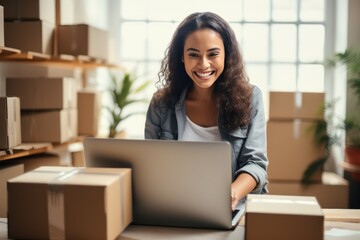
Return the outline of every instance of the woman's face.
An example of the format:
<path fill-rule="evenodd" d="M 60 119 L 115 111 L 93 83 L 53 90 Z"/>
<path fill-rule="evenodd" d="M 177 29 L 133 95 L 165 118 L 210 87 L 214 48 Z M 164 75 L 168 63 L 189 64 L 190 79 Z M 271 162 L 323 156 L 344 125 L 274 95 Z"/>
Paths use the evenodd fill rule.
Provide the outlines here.
<path fill-rule="evenodd" d="M 225 51 L 224 46 L 222 39 L 218 33 L 210 29 L 202 29 L 194 32 L 189 35 L 185 40 L 183 55 L 183 60 L 185 67 L 187 73 L 194 83 L 194 86 L 205 89 L 207 88 L 211 88 L 215 82 L 224 70 L 225 55 Z"/>

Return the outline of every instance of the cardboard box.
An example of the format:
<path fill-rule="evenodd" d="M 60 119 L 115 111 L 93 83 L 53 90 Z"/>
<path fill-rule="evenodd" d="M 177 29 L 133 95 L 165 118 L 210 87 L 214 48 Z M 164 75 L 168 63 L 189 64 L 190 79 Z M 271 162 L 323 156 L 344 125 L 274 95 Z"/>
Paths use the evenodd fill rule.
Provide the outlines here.
<path fill-rule="evenodd" d="M 322 183 L 313 183 L 306 185 L 297 182 L 285 181 L 270 181 L 268 185 L 269 189 L 269 193 L 273 195 L 284 195 L 307 196 L 315 196 L 322 208 L 341 208 L 346 209 L 349 205 L 349 189 L 348 182 L 340 176 L 334 173 L 328 172 L 324 172 L 322 176 Z"/>
<path fill-rule="evenodd" d="M 82 72 L 83 72 L 81 67 L 70 67 L 66 64 L 62 65 L 63 64 L 39 64 L 39 62 L 33 61 L 5 61 L 1 63 L 0 68 L 3 78 L 47 78 L 60 78 L 67 77 L 76 79 L 77 84 L 78 88 L 82 87 Z M 5 85 L 5 79 L 4 82 Z"/>
<path fill-rule="evenodd" d="M 0 149 L 8 149 L 16 146 L 22 143 L 21 132 L 21 125 L 20 106 L 20 102 L 19 98 L 15 97 L 0 97 Z"/>
<path fill-rule="evenodd" d="M 79 91 L 77 96 L 78 100 L 78 135 L 96 136 L 98 134 L 99 118 L 101 111 L 101 93 L 97 91 Z"/>
<path fill-rule="evenodd" d="M 4 41 L 4 14 L 3 9 L 4 9 L 1 5 L 0 8 L 0 47 L 4 47 L 5 46 Z"/>
<path fill-rule="evenodd" d="M 61 109 L 63 110 L 43 111 L 22 111 L 21 114 L 22 121 L 21 122 L 22 136 L 23 142 L 45 142 L 62 143 L 67 141 L 77 136 L 77 109 Z"/>
<path fill-rule="evenodd" d="M 54 25 L 43 21 L 26 21 L 24 22 L 5 22 L 5 43 L 7 47 L 15 48 L 25 52 L 31 51 L 45 54 L 52 55 L 53 51 L 54 40 L 53 35 L 54 29 Z M 23 40 L 26 39 L 26 41 Z"/>
<path fill-rule="evenodd" d="M 290 120 L 297 119 L 310 120 L 323 119 L 324 117 L 322 109 L 324 105 L 325 98 L 323 93 L 313 93 L 305 92 L 301 93 L 289 92 L 269 92 L 269 120 Z"/>
<path fill-rule="evenodd" d="M 12 164 L 10 165 L 0 165 L 0 194 L 1 192 L 0 199 L 0 218 L 7 218 L 7 181 L 10 179 L 20 175 L 24 173 L 24 168 L 23 164 Z"/>
<path fill-rule="evenodd" d="M 103 60 L 107 60 L 108 56 L 108 35 L 107 31 L 84 24 L 79 24 L 77 25 L 63 25 L 59 26 L 58 31 L 58 54 L 65 54 L 77 56 L 80 55 L 85 55 L 94 58 L 98 58 Z"/>
<path fill-rule="evenodd" d="M 0 0 L 0 5 L 4 6 L 5 10 L 5 19 L 13 21 L 14 20 L 40 20 L 47 21 L 50 23 L 55 24 L 55 0 Z"/>
<path fill-rule="evenodd" d="M 20 98 L 22 110 L 36 110 L 73 108 L 77 107 L 76 81 L 72 78 L 6 78 L 6 94 L 9 96 L 16 96 Z"/>
<path fill-rule="evenodd" d="M 274 239 L 309 240 L 320 240 L 324 239 L 324 215 L 315 197 L 293 196 L 265 195 L 259 195 L 249 194 L 246 202 L 245 231 L 245 239 L 248 240 Z"/>
<path fill-rule="evenodd" d="M 267 152 L 269 161 L 268 176 L 270 180 L 286 180 L 301 181 L 304 172 L 312 162 L 324 156 L 325 156 L 325 147 L 316 146 L 311 128 L 315 122 L 295 120 L 296 121 L 268 121 L 267 126 Z M 321 180 L 322 168 L 313 175 L 312 181 L 316 181 L 320 182 Z"/>
<path fill-rule="evenodd" d="M 19 164 L 23 164 L 24 168 L 24 172 L 28 172 L 40 167 L 45 166 L 66 166 L 66 161 L 63 160 L 58 154 L 48 153 L 44 153 L 40 154 L 37 154 L 29 156 L 19 158 L 12 160 L 14 162 Z"/>
<path fill-rule="evenodd" d="M 61 239 L 106 239 L 113 240 L 125 229 L 132 220 L 131 170 L 126 168 L 82 168 L 60 167 L 42 167 L 12 179 L 8 183 L 8 236 L 12 239 L 50 239 L 57 235 L 57 239 L 64 237 Z"/>

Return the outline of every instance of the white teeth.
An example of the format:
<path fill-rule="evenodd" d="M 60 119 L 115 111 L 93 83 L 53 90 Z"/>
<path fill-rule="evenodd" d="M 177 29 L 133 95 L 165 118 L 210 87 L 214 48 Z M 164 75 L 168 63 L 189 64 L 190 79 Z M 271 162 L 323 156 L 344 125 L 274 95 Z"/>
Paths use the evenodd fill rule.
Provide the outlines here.
<path fill-rule="evenodd" d="M 212 73 L 213 72 L 202 73 L 196 72 L 197 75 L 201 77 L 207 77 L 211 75 Z"/>

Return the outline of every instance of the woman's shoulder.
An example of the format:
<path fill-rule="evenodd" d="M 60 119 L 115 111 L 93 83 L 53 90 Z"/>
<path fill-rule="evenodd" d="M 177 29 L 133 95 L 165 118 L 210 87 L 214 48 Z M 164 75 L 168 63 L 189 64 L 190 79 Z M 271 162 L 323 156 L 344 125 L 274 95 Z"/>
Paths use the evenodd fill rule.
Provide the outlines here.
<path fill-rule="evenodd" d="M 151 105 L 152 103 L 153 107 L 162 108 L 171 108 L 175 106 L 176 100 L 172 95 L 167 93 L 166 89 L 158 89 L 153 95 L 151 102 Z"/>
<path fill-rule="evenodd" d="M 255 97 L 259 95 L 262 95 L 261 89 L 256 85 L 254 84 L 250 84 L 250 85 L 252 89 L 252 95 Z"/>

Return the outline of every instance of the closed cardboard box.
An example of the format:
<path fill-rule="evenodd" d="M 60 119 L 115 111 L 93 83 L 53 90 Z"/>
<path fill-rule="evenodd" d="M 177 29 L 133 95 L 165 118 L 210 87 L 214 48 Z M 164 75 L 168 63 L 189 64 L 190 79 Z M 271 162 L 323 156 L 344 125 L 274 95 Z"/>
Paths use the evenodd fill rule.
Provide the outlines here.
<path fill-rule="evenodd" d="M 78 92 L 77 96 L 78 100 L 78 134 L 81 135 L 92 136 L 96 136 L 98 133 L 99 118 L 101 109 L 101 93 L 97 91 L 87 91 L 83 90 Z"/>
<path fill-rule="evenodd" d="M 16 146 L 22 143 L 21 132 L 21 127 L 20 106 L 20 102 L 19 98 L 15 97 L 0 97 L 0 149 L 8 149 Z"/>
<path fill-rule="evenodd" d="M 21 113 L 22 119 L 21 123 L 22 135 L 23 142 L 43 142 L 62 143 L 67 141 L 77 136 L 77 109 L 61 109 L 63 110 L 43 111 L 22 111 Z"/>
<path fill-rule="evenodd" d="M 324 93 L 292 92 L 269 92 L 269 120 L 291 120 L 295 119 L 310 120 L 323 119 L 324 117 L 322 109 L 324 105 Z"/>
<path fill-rule="evenodd" d="M 9 164 L 0 165 L 0 214 L 0 218 L 7 218 L 7 181 L 12 178 L 16 177 L 24 173 L 24 168 L 23 164 L 15 164 L 7 165 Z"/>
<path fill-rule="evenodd" d="M 42 110 L 72 108 L 77 108 L 76 80 L 72 78 L 6 78 L 6 92 L 8 96 L 16 96 L 20 98 L 22 110 Z"/>
<path fill-rule="evenodd" d="M 15 48 L 25 52 L 36 52 L 44 54 L 53 55 L 53 47 L 54 43 L 53 39 L 54 25 L 43 21 L 27 21 L 21 22 L 15 21 L 17 22 L 5 22 L 4 26 L 5 36 L 5 43 L 7 47 Z"/>
<path fill-rule="evenodd" d="M 77 56 L 80 55 L 85 55 L 94 58 L 98 58 L 103 60 L 107 60 L 108 56 L 108 35 L 107 31 L 84 24 L 79 24 L 77 25 L 63 25 L 59 26 L 58 31 L 58 54 L 65 54 Z"/>
<path fill-rule="evenodd" d="M 270 163 L 268 169 L 268 176 L 270 180 L 286 180 L 301 181 L 304 172 L 313 161 L 325 156 L 325 150 L 324 146 L 317 146 L 315 143 L 312 130 L 311 130 L 315 123 L 310 121 L 293 120 L 295 121 L 268 121 L 267 126 L 267 148 L 268 158 Z M 313 175 L 312 181 L 321 181 L 322 168 Z"/>
<path fill-rule="evenodd" d="M 264 239 L 273 240 L 283 239 L 300 240 L 320 240 L 324 239 L 324 216 L 322 210 L 315 197 L 293 196 L 265 195 L 259 195 L 249 194 L 246 202 L 245 231 L 245 240 L 260 240 Z"/>
<path fill-rule="evenodd" d="M 4 15 L 3 9 L 4 9 L 1 5 L 0 8 L 0 47 L 4 47 L 5 46 L 4 41 L 4 17 L 3 13 Z"/>
<path fill-rule="evenodd" d="M 55 24 L 55 0 L 0 0 L 0 5 L 4 6 L 5 10 L 5 20 L 40 20 L 47 21 L 50 23 Z"/>
<path fill-rule="evenodd" d="M 334 173 L 328 172 L 324 172 L 322 176 L 322 183 L 313 183 L 305 185 L 298 182 L 284 181 L 270 181 L 268 187 L 269 185 L 269 193 L 273 195 L 284 195 L 307 196 L 315 196 L 319 203 L 322 208 L 348 208 L 349 199 L 349 189 L 348 182 L 340 176 Z"/>
<path fill-rule="evenodd" d="M 132 220 L 131 170 L 132 169 L 108 168 L 82 168 L 60 167 L 42 167 L 12 179 L 8 183 L 8 237 L 14 239 L 52 239 L 57 236 L 57 239 L 104 239 L 113 240 L 121 233 Z"/>

